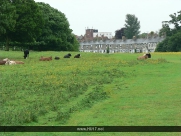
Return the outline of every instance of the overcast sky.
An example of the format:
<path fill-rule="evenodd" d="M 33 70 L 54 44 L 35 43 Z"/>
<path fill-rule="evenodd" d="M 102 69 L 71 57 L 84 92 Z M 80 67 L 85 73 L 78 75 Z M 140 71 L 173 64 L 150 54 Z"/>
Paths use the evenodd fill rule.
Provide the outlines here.
<path fill-rule="evenodd" d="M 115 35 L 115 31 L 123 27 L 124 27 L 126 16 L 126 14 L 133 14 L 137 17 L 140 22 L 140 29 L 141 33 L 154 31 L 158 31 L 162 26 L 162 21 L 169 21 L 170 19 L 169 15 L 177 12 L 181 10 L 181 0 L 35 0 L 35 2 L 43 2 L 48 4 L 52 7 L 60 11 L 65 14 L 68 20 L 70 25 L 70 29 L 72 29 L 74 34 L 79 35 L 84 35 L 87 27 L 90 29 L 98 29 L 98 32 L 112 32 L 113 37 Z"/>

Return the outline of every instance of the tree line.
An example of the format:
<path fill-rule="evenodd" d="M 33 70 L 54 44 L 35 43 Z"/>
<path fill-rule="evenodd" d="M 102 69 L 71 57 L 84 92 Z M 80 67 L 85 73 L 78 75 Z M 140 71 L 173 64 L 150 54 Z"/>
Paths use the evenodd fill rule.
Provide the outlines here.
<path fill-rule="evenodd" d="M 7 51 L 9 50 L 9 46 L 21 47 L 25 50 L 27 48 L 31 50 L 44 51 L 48 50 L 57 51 L 79 51 L 79 43 L 69 27 L 69 23 L 64 13 L 53 8 L 48 4 L 41 2 L 36 2 L 33 0 L 1 0 L 0 3 L 0 46 L 4 45 Z"/>
<path fill-rule="evenodd" d="M 140 30 L 140 21 L 138 21 L 138 18 L 134 15 L 128 14 L 127 13 L 124 27 L 116 31 L 115 32 L 115 38 L 118 39 L 122 39 L 123 35 L 124 36 L 129 39 L 132 39 L 134 35 L 135 36 L 138 38 L 146 38 L 147 34 L 151 36 L 155 34 L 160 35 L 158 36 L 166 35 L 166 36 L 165 40 L 164 40 L 157 45 L 156 52 L 176 52 L 181 51 L 181 11 L 178 12 L 170 15 L 171 19 L 170 21 L 163 21 L 162 23 L 162 27 L 157 34 L 152 31 L 149 33 L 144 33 L 140 34 L 139 28 Z M 170 27 L 171 25 L 175 27 L 172 28 Z"/>
<path fill-rule="evenodd" d="M 163 21 L 162 23 L 162 27 L 159 32 L 160 36 L 162 34 L 164 34 L 166 35 L 166 39 L 161 42 L 157 45 L 157 47 L 155 51 L 158 52 L 176 52 L 181 51 L 181 11 L 177 11 L 179 12 L 169 15 L 171 18 L 171 20 L 167 21 Z M 171 28 L 171 25 L 173 25 L 173 28 Z"/>

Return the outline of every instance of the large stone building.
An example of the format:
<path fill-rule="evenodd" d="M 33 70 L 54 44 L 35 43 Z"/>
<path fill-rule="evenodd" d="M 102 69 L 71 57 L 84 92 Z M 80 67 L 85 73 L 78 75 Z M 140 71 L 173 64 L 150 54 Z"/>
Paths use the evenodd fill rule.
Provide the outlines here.
<path fill-rule="evenodd" d="M 99 31 L 95 29 L 87 29 L 86 28 L 84 37 L 88 40 L 93 40 L 93 36 L 95 32 L 96 33 Z"/>
<path fill-rule="evenodd" d="M 108 39 L 112 39 L 112 33 L 110 32 L 98 32 L 98 30 L 96 29 L 86 29 L 85 31 L 85 35 L 81 37 L 84 37 L 85 40 L 92 40 L 98 37 L 106 37 Z"/>
<path fill-rule="evenodd" d="M 102 53 L 106 53 L 108 49 L 110 53 L 118 53 L 116 52 L 128 53 L 145 52 L 145 53 L 150 52 L 154 52 L 158 43 L 165 39 L 165 37 L 160 37 L 156 35 L 152 36 L 147 36 L 147 38 L 141 38 L 137 39 L 136 37 L 133 37 L 133 39 L 127 39 L 124 37 L 121 39 L 108 39 L 104 37 L 99 38 L 91 40 L 85 39 L 84 38 L 80 40 L 79 39 L 80 46 L 79 50 L 82 52 L 87 52 Z"/>
<path fill-rule="evenodd" d="M 110 32 L 95 32 L 97 33 L 93 33 L 93 38 L 99 37 L 103 37 L 101 36 L 106 37 L 109 39 L 112 39 L 112 33 Z"/>

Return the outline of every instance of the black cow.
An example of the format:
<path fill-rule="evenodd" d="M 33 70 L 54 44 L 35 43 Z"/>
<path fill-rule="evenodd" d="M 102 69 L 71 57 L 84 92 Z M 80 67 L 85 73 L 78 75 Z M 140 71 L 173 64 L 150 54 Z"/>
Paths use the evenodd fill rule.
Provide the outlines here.
<path fill-rule="evenodd" d="M 151 58 L 151 54 L 149 53 L 148 53 L 145 55 L 149 58 Z"/>
<path fill-rule="evenodd" d="M 56 57 L 53 59 L 58 60 L 61 58 L 56 56 Z"/>
<path fill-rule="evenodd" d="M 82 55 L 78 54 L 73 57 L 75 58 L 80 58 L 80 56 Z"/>
<path fill-rule="evenodd" d="M 25 50 L 24 51 L 24 58 L 25 60 L 28 56 L 29 58 L 29 50 L 27 49 Z"/>
<path fill-rule="evenodd" d="M 70 58 L 71 56 L 71 54 L 69 52 L 68 54 L 63 57 L 66 58 Z"/>

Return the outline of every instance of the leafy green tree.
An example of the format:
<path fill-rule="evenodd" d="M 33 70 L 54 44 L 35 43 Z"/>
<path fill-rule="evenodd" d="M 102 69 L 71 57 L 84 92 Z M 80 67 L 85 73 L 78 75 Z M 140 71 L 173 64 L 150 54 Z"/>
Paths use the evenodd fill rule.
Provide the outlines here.
<path fill-rule="evenodd" d="M 11 0 L 0 0 L 0 31 L 1 43 L 2 41 L 6 42 L 6 50 L 9 50 L 9 42 L 10 40 L 8 34 L 9 31 L 13 31 L 16 23 L 17 14 L 16 13 L 16 7 L 13 5 Z"/>
<path fill-rule="evenodd" d="M 125 30 L 125 28 L 121 28 L 121 29 L 115 31 L 115 38 L 118 39 L 122 39 L 122 36 L 125 36 L 124 32 Z"/>
<path fill-rule="evenodd" d="M 181 32 L 178 32 L 173 35 L 169 37 L 166 37 L 166 39 L 157 45 L 157 47 L 155 51 L 158 52 L 176 52 L 181 51 L 181 43 L 180 45 L 181 41 Z"/>
<path fill-rule="evenodd" d="M 168 52 L 172 51 L 176 52 L 181 51 L 181 32 L 177 32 L 177 33 L 170 37 L 168 43 L 167 47 L 167 51 L 170 51 Z"/>
<path fill-rule="evenodd" d="M 11 45 L 23 46 L 27 46 L 32 45 L 29 43 L 35 42 L 37 38 L 41 33 L 41 30 L 43 26 L 43 22 L 41 13 L 38 6 L 35 2 L 34 0 L 12 0 L 9 2 L 12 6 L 12 9 L 16 8 L 16 13 L 17 15 L 15 20 L 16 24 L 14 25 L 13 30 L 11 29 L 7 29 L 5 34 L 1 35 L 2 40 L 3 39 L 6 39 L 7 43 L 7 50 L 9 50 L 9 43 L 11 40 Z M 9 13 L 5 13 L 6 17 L 8 14 Z M 10 11 L 12 12 L 10 15 L 14 12 Z M 14 9 L 13 11 L 15 12 Z M 26 48 L 28 47 L 23 47 Z"/>
<path fill-rule="evenodd" d="M 173 24 L 176 30 L 179 30 L 181 28 L 181 26 L 179 25 L 181 23 L 181 11 L 178 12 L 177 13 L 180 13 L 178 15 L 176 13 L 169 15 L 171 17 L 171 20 L 170 21 L 168 21 L 169 24 Z M 167 21 L 166 22 L 167 22 Z"/>
<path fill-rule="evenodd" d="M 125 23 L 126 21 L 125 28 L 125 36 L 129 39 L 133 38 L 133 36 L 138 36 L 140 32 L 139 30 L 140 28 L 140 21 L 138 21 L 138 19 L 135 15 L 127 14 L 126 17 Z"/>
<path fill-rule="evenodd" d="M 177 33 L 178 30 L 181 30 L 181 25 L 180 27 L 181 19 L 181 11 L 178 11 L 180 12 L 176 12 L 179 14 L 174 13 L 174 14 L 169 15 L 171 19 L 170 21 L 163 21 L 162 24 L 162 28 L 161 28 L 159 33 L 160 35 L 164 33 L 167 35 L 165 36 L 171 36 L 176 33 Z M 170 25 L 174 25 L 174 28 L 172 29 L 171 30 Z"/>
<path fill-rule="evenodd" d="M 155 34 L 152 30 L 150 33 L 151 37 L 152 36 Z"/>
<path fill-rule="evenodd" d="M 169 40 L 169 38 L 166 38 L 166 39 L 158 44 L 155 50 L 155 52 L 166 52 L 167 50 L 167 44 Z"/>
<path fill-rule="evenodd" d="M 168 24 L 162 23 L 162 27 L 159 32 L 159 36 L 164 36 L 162 35 L 171 36 L 172 34 L 171 29 Z"/>
<path fill-rule="evenodd" d="M 45 24 L 44 28 L 43 28 L 41 36 L 38 37 L 37 41 L 39 42 L 44 41 L 45 44 L 40 44 L 39 46 L 39 50 L 62 50 L 64 51 L 71 50 L 73 51 L 78 50 L 79 45 L 77 40 L 73 34 L 72 35 L 72 30 L 68 27 L 70 26 L 68 21 L 64 14 L 56 9 L 53 8 L 49 5 L 42 2 L 36 4 L 40 5 L 39 6 L 41 10 Z"/>
<path fill-rule="evenodd" d="M 9 44 L 12 46 L 18 46 L 35 50 L 63 50 L 78 51 L 79 47 L 79 44 L 75 36 L 72 32 L 72 31 L 69 27 L 69 23 L 67 19 L 63 13 L 51 7 L 47 4 L 41 3 L 37 3 L 33 0 L 1 0 L 0 3 L 0 44 L 6 42 L 7 48 L 8 51 L 9 49 Z"/>
<path fill-rule="evenodd" d="M 68 38 L 68 42 L 70 45 L 70 46 L 69 50 L 72 51 L 79 51 L 79 47 L 80 45 L 76 37 L 72 32 L 71 34 Z"/>
<path fill-rule="evenodd" d="M 17 17 L 17 22 L 15 27 L 15 31 L 16 32 L 12 33 L 12 39 L 19 42 L 25 42 L 23 43 L 30 42 L 35 42 L 39 35 L 40 37 L 42 29 L 44 25 L 44 24 L 43 20 L 42 15 L 38 6 L 35 2 L 34 0 L 13 0 L 13 4 L 16 6 L 17 10 L 18 18 Z"/>
<path fill-rule="evenodd" d="M 146 33 L 142 33 L 138 35 L 138 38 L 146 38 L 148 34 Z"/>
<path fill-rule="evenodd" d="M 9 0 L 1 0 L 0 3 L 0 35 L 3 34 L 7 33 L 6 32 L 6 30 L 10 30 L 14 28 L 16 21 L 16 10 L 15 8 Z"/>
<path fill-rule="evenodd" d="M 180 27 L 181 19 L 181 11 L 177 12 L 178 14 L 178 15 L 175 13 L 170 15 L 171 19 L 170 21 L 163 21 L 164 24 L 162 24 L 162 30 L 161 28 L 159 34 L 165 33 L 167 37 L 166 38 L 165 40 L 158 44 L 156 50 L 154 51 L 161 52 L 176 52 L 181 51 L 181 25 Z M 172 25 L 170 24 L 174 25 L 174 28 L 171 29 L 169 25 Z"/>

